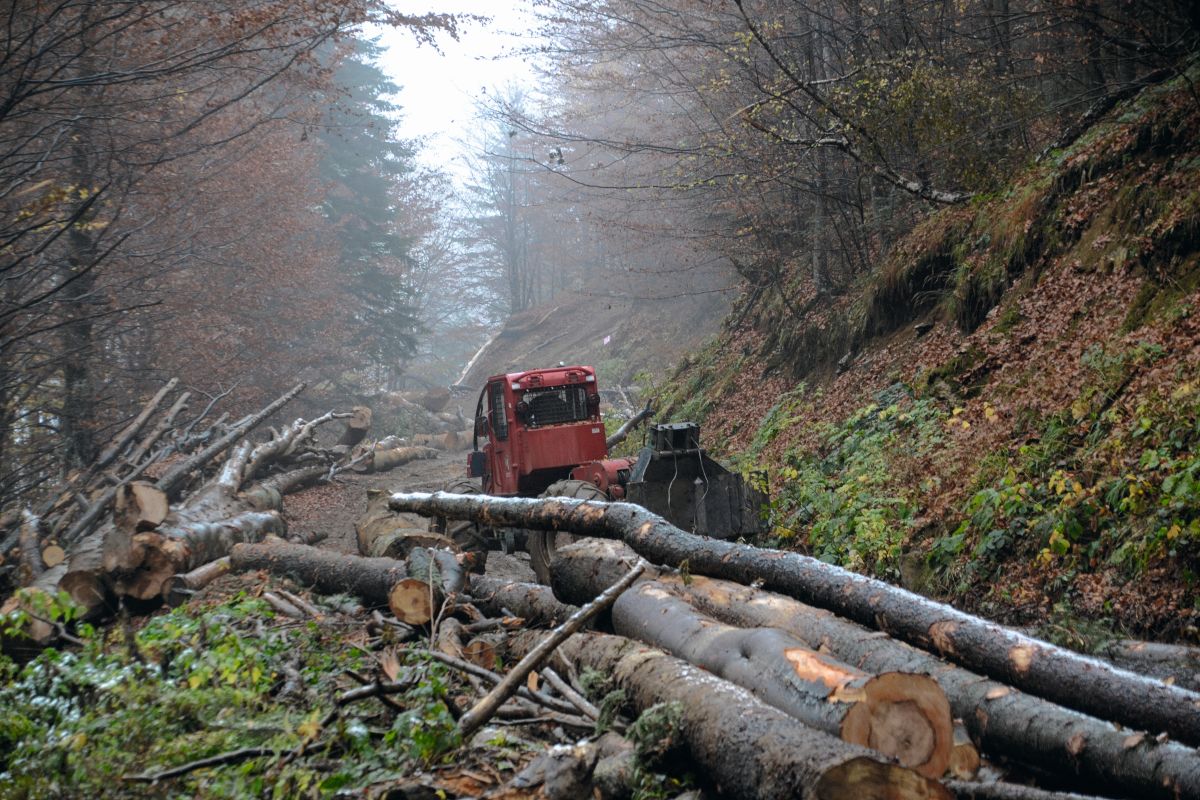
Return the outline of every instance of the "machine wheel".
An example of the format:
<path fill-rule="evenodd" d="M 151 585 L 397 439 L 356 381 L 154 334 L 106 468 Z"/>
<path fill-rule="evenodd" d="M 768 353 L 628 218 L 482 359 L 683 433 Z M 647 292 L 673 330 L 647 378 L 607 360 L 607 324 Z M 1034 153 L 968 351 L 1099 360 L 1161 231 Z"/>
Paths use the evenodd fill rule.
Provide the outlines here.
<path fill-rule="evenodd" d="M 528 531 L 527 548 L 530 554 L 530 562 L 539 582 L 545 585 L 550 585 L 551 566 L 557 549 L 573 541 L 578 538 L 569 534 L 552 531 Z M 563 497 L 607 501 L 608 497 L 594 484 L 584 481 L 568 479 L 554 482 L 539 497 Z"/>
<path fill-rule="evenodd" d="M 459 545 L 463 551 L 477 554 L 473 571 L 482 573 L 485 567 L 488 548 L 486 539 L 477 523 L 466 520 L 449 520 L 439 515 L 430 519 L 429 528 L 431 532 L 443 534 Z M 467 478 L 457 478 L 443 484 L 442 491 L 459 494 L 481 494 L 481 489 L 478 483 Z"/>

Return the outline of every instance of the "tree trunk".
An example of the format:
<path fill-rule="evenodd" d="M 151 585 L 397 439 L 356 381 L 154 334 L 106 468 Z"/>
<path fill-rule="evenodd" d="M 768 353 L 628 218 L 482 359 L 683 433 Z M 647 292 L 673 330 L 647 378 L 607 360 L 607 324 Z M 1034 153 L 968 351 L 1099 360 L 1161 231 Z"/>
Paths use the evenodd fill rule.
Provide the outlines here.
<path fill-rule="evenodd" d="M 1131 640 L 1122 640 L 1109 643 L 1099 650 L 1099 655 L 1120 667 L 1155 677 L 1193 691 L 1200 689 L 1200 648 L 1188 646 Z"/>
<path fill-rule="evenodd" d="M 150 483 L 142 481 L 134 481 L 120 487 L 114 500 L 114 519 L 117 526 L 133 532 L 141 532 L 155 530 L 166 518 L 169 508 L 166 494 Z"/>
<path fill-rule="evenodd" d="M 130 570 L 116 573 L 114 586 L 118 594 L 145 600 L 162 596 L 165 584 L 176 574 L 187 572 L 228 555 L 236 544 L 261 541 L 267 534 L 283 535 L 286 525 L 276 511 L 260 512 L 251 511 L 217 522 L 195 522 L 134 535 L 132 551 L 134 562 Z"/>
<path fill-rule="evenodd" d="M 370 428 L 372 421 L 372 412 L 370 408 L 365 406 L 355 406 L 352 410 L 353 415 L 346 423 L 346 427 L 337 443 L 338 446 L 352 447 L 360 443 L 365 437 Z"/>
<path fill-rule="evenodd" d="M 379 489 L 367 489 L 367 511 L 354 522 L 359 553 L 365 556 L 403 559 L 415 547 L 434 547 L 455 551 L 459 548 L 451 539 L 418 526 L 422 518 L 412 515 L 399 515 L 387 507 L 388 493 Z"/>
<path fill-rule="evenodd" d="M 578 535 L 622 539 L 650 562 L 672 565 L 687 564 L 690 571 L 763 586 L 831 610 L 867 625 L 875 625 L 898 637 L 1029 692 L 1152 733 L 1163 731 L 1189 744 L 1200 744 L 1200 694 L 1172 687 L 1027 636 L 886 583 L 795 553 L 766 549 L 689 534 L 644 509 L 627 503 L 601 504 L 559 499 L 493 498 L 412 493 L 392 495 L 392 509 L 455 518 L 470 518 L 488 525 L 571 531 Z"/>
<path fill-rule="evenodd" d="M 902 767 L 881 761 L 871 752 L 807 727 L 793 718 L 757 700 L 750 693 L 667 654 L 619 637 L 600 634 L 574 634 L 557 652 L 580 671 L 590 668 L 610 676 L 627 692 L 640 712 L 658 703 L 675 703 L 681 714 L 682 735 L 692 759 L 713 778 L 723 796 L 759 800 L 802 798 L 808 800 L 859 800 L 866 798 L 950 798 L 951 794 L 935 782 Z"/>
<path fill-rule="evenodd" d="M 1086 716 L 948 664 L 931 655 L 849 621 L 784 596 L 722 580 L 693 576 L 686 581 L 678 576 L 662 576 L 656 584 L 724 622 L 741 626 L 772 626 L 788 631 L 805 643 L 868 671 L 902 670 L 927 673 L 935 678 L 945 691 L 955 716 L 962 719 L 972 738 L 984 753 L 1002 757 L 1056 774 L 1073 774 L 1081 785 L 1104 793 L 1118 792 L 1130 797 L 1175 800 L 1182 797 L 1200 797 L 1200 753 L 1191 748 L 1116 727 L 1109 722 Z"/>
<path fill-rule="evenodd" d="M 373 452 L 363 471 L 370 472 L 385 472 L 414 460 L 437 458 L 439 451 L 430 447 L 400 447 L 388 450 L 377 450 Z"/>
<path fill-rule="evenodd" d="M 404 602 L 397 616 L 409 624 L 425 624 L 435 615 L 444 596 L 461 591 L 464 586 L 465 575 L 454 553 L 417 548 L 407 561 L 340 554 L 306 545 L 275 542 L 263 544 L 237 544 L 231 551 L 231 568 L 235 571 L 266 570 L 276 575 L 292 577 L 324 594 L 350 592 L 375 605 L 392 605 L 393 612 L 398 611 L 391 601 L 396 588 L 401 588 L 400 596 Z"/>
<path fill-rule="evenodd" d="M 943 775 L 950 761 L 953 730 L 949 704 L 941 688 L 928 676 L 902 672 L 882 672 L 873 676 L 817 652 L 778 628 L 740 629 L 717 622 L 653 583 L 644 583 L 623 593 L 612 609 L 614 632 L 662 649 L 752 692 L 757 698 L 816 729 L 895 758 L 902 765 L 933 779 Z"/>
<path fill-rule="evenodd" d="M 241 572 L 255 570 L 265 570 L 279 576 L 290 576 L 324 594 L 353 593 L 369 603 L 379 606 L 387 605 L 389 591 L 398 582 L 408 577 L 407 565 L 403 561 L 381 558 L 366 558 L 342 554 L 305 545 L 273 542 L 269 543 L 235 545 L 230 554 L 232 571 Z"/>
<path fill-rule="evenodd" d="M 497 617 L 511 613 L 524 619 L 527 625 L 532 627 L 558 625 L 578 610 L 578 606 L 565 604 L 559 601 L 549 587 L 536 584 L 516 582 L 485 575 L 471 575 L 469 590 L 474 604 L 490 616 Z"/>
<path fill-rule="evenodd" d="M 162 592 L 164 602 L 171 607 L 176 607 L 191 600 L 192 595 L 217 579 L 230 572 L 231 568 L 230 558 L 226 556 L 198 567 L 188 572 L 173 576 L 164 582 Z"/>

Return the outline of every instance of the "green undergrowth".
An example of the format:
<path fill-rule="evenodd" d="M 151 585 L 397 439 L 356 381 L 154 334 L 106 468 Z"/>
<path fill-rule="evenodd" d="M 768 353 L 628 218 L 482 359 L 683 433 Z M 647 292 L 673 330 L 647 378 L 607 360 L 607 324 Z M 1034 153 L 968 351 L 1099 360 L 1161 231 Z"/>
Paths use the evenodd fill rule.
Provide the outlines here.
<path fill-rule="evenodd" d="M 839 424 L 821 424 L 819 448 L 814 451 L 787 450 L 774 478 L 774 492 L 770 508 L 772 545 L 803 550 L 825 561 L 889 579 L 899 579 L 902 550 L 920 516 L 922 486 L 910 486 L 902 477 L 903 465 L 914 463 L 930 455 L 943 442 L 946 413 L 933 400 L 909 398 L 904 387 L 894 387 L 879 402 L 867 405 Z M 769 443 L 804 401 L 804 387 L 784 397 L 765 419 L 754 444 L 758 449 Z"/>
<path fill-rule="evenodd" d="M 0 702 L 0 798 L 103 797 L 323 797 L 397 777 L 436 763 L 457 744 L 454 723 L 444 704 L 447 678 L 439 665 L 414 660 L 402 667 L 411 689 L 392 698 L 404 709 L 394 716 L 373 699 L 350 705 L 328 729 L 321 728 L 344 671 L 363 669 L 363 653 L 315 623 L 276 623 L 267 604 L 242 597 L 202 611 L 179 609 L 151 619 L 136 633 L 118 627 L 105 633 L 81 625 L 76 632 L 83 644 L 74 651 L 47 650 L 23 667 L 3 658 Z M 265 748 L 270 754 L 197 771 L 155 786 L 130 778 L 245 748 Z M 285 759 L 307 741 L 305 754 Z"/>
<path fill-rule="evenodd" d="M 927 216 L 881 258 L 876 268 L 839 294 L 807 305 L 801 318 L 778 292 L 758 291 L 736 311 L 737 322 L 681 369 L 665 389 L 675 409 L 712 417 L 710 428 L 738 441 L 743 471 L 770 470 L 772 528 L 768 542 L 971 604 L 1021 605 L 1042 616 L 1049 634 L 1080 647 L 1094 634 L 1071 636 L 1096 624 L 1151 635 L 1167 631 L 1172 615 L 1196 619 L 1200 550 L 1197 381 L 1183 352 L 1193 346 L 1191 307 L 1200 279 L 1200 115 L 1190 87 L 1200 80 L 1200 65 L 1188 74 L 1149 88 L 1065 147 L 1032 161 L 1009 185 Z M 1060 292 L 1093 280 L 1136 294 L 1123 310 L 1110 303 L 1061 313 L 1037 295 L 1047 285 Z M 848 411 L 845 379 L 835 383 L 846 366 L 877 386 L 883 375 L 871 371 L 874 351 L 885 347 L 902 396 L 863 397 Z M 746 371 L 785 378 L 792 387 L 765 413 L 742 397 L 750 380 L 732 390 L 732 376 Z M 1080 390 L 1060 408 L 1048 407 L 1040 386 L 1060 388 L 1065 380 Z M 903 329 L 919 320 L 947 324 L 926 341 Z M 746 326 L 754 327 L 760 344 L 749 354 L 737 350 Z M 1078 363 L 1061 361 L 1080 338 L 1091 343 Z M 1127 587 L 1155 580 L 1154 599 L 1141 600 Z M 1126 593 L 1122 601 L 1104 601 L 1112 586 Z M 724 409 L 755 408 L 756 421 Z M 981 452 L 960 452 L 983 441 Z M 787 451 L 780 442 L 805 442 Z"/>
<path fill-rule="evenodd" d="M 1031 442 L 1021 446 L 996 477 L 980 472 L 980 487 L 970 496 L 956 529 L 932 543 L 930 562 L 946 571 L 956 592 L 994 578 L 1014 559 L 1032 562 L 1066 582 L 1079 573 L 1114 567 L 1130 578 L 1142 576 L 1151 565 L 1166 564 L 1175 568 L 1188 587 L 1194 585 L 1200 562 L 1200 382 L 1177 374 L 1177 383 L 1141 400 L 1129 415 L 1106 403 L 1103 383 L 1088 388 L 1069 409 L 1043 420 Z M 1115 357 L 1097 349 L 1089 352 L 1097 374 L 1109 374 L 1110 385 L 1132 363 L 1161 356 L 1154 348 L 1138 348 Z"/>

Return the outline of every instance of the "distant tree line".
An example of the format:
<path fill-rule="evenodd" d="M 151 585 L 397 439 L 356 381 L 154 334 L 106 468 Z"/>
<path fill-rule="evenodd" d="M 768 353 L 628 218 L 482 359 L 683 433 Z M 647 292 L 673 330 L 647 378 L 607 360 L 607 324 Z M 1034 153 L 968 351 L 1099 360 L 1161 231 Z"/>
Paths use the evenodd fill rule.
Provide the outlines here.
<path fill-rule="evenodd" d="M 733 285 L 778 295 L 795 316 L 850 287 L 927 210 L 992 192 L 1019 166 L 1054 146 L 1090 110 L 1099 111 L 1148 81 L 1182 73 L 1197 57 L 1200 29 L 1198 5 L 1184 0 L 981 0 L 866 3 L 848 0 L 540 0 L 543 41 L 535 55 L 546 68 L 540 87 L 520 97 L 494 96 L 490 108 L 492 126 L 479 148 L 476 233 L 513 312 L 537 303 L 565 286 L 616 285 L 646 297 L 705 292 Z"/>
<path fill-rule="evenodd" d="M 441 197 L 440 178 L 414 166 L 412 146 L 396 142 L 390 83 L 372 63 L 373 49 L 357 38 L 364 23 L 400 25 L 427 41 L 437 32 L 455 33 L 456 20 L 442 15 L 400 16 L 373 0 L 170 0 L 62 0 L 52 3 L 17 0 L 4 11 L 4 57 L 0 61 L 0 506 L 93 459 L 96 448 L 150 390 L 176 375 L 200 397 L 229 394 L 234 407 L 257 404 L 300 379 L 360 389 L 392 379 L 414 347 L 419 327 L 420 283 Z"/>

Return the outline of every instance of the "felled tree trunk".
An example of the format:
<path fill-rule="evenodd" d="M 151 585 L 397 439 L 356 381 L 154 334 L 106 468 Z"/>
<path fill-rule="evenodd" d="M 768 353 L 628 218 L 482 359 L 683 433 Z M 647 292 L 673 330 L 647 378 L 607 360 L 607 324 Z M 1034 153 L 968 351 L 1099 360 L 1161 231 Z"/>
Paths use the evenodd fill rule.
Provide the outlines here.
<path fill-rule="evenodd" d="M 378 489 L 367 489 L 367 511 L 354 522 L 359 553 L 365 556 L 403 559 L 414 547 L 432 547 L 458 551 L 458 546 L 447 537 L 418 526 L 412 515 L 399 515 L 387 507 L 388 493 Z"/>
<path fill-rule="evenodd" d="M 509 613 L 522 617 L 530 627 L 558 625 L 578 610 L 578 606 L 565 604 L 557 600 L 551 588 L 538 584 L 516 582 L 485 575 L 470 575 L 469 591 L 474 604 L 487 614 L 496 617 Z"/>
<path fill-rule="evenodd" d="M 403 597 L 414 605 L 424 607 L 412 611 L 402 620 L 411 624 L 425 624 L 441 604 L 424 598 L 443 596 L 462 590 L 464 574 L 453 553 L 426 551 L 406 562 L 387 558 L 372 558 L 341 554 L 306 545 L 277 542 L 265 544 L 238 544 L 231 551 L 231 567 L 234 571 L 265 570 L 277 575 L 292 577 L 322 593 L 332 594 L 350 592 L 373 604 L 390 606 L 392 596 L 398 586 L 405 587 Z M 431 575 L 435 583 L 428 583 Z"/>
<path fill-rule="evenodd" d="M 198 567 L 188 572 L 173 576 L 164 582 L 162 592 L 164 602 L 171 607 L 176 607 L 188 601 L 194 593 L 202 589 L 215 580 L 230 572 L 230 558 L 226 556 Z"/>
<path fill-rule="evenodd" d="M 1200 648 L 1190 646 L 1131 640 L 1121 640 L 1108 643 L 1099 651 L 1099 655 L 1120 667 L 1155 677 L 1194 691 L 1200 688 Z"/>
<path fill-rule="evenodd" d="M 439 451 L 431 447 L 417 446 L 404 446 L 385 450 L 376 450 L 358 467 L 358 471 L 366 473 L 373 473 L 384 472 L 415 460 L 433 459 L 438 456 Z"/>
<path fill-rule="evenodd" d="M 169 509 L 167 495 L 151 483 L 142 481 L 134 481 L 123 486 L 118 490 L 114 502 L 114 523 L 119 527 L 138 532 L 154 530 L 166 519 Z"/>
<path fill-rule="evenodd" d="M 338 446 L 347 447 L 352 447 L 360 443 L 365 437 L 371 426 L 372 420 L 372 410 L 365 406 L 355 406 L 352 410 L 352 416 L 347 420 L 345 428 L 337 443 Z"/>
<path fill-rule="evenodd" d="M 465 573 L 454 554 L 448 551 L 416 547 L 411 550 L 404 562 L 408 577 L 396 583 L 388 593 L 388 606 L 399 620 L 411 625 L 427 624 L 437 614 L 448 595 L 463 593 L 465 586 Z"/>
<path fill-rule="evenodd" d="M 490 525 L 568 531 L 577 535 L 622 539 L 640 555 L 658 564 L 686 564 L 692 573 L 726 578 L 747 584 L 760 582 L 763 586 L 831 610 L 862 623 L 877 626 L 899 638 L 1036 695 L 1134 727 L 1153 732 L 1163 731 L 1191 745 L 1200 744 L 1200 695 L 1122 670 L 1100 661 L 1043 642 L 886 583 L 796 553 L 765 549 L 688 534 L 642 508 L 628 503 L 601 503 L 561 499 L 488 498 L 475 496 L 415 493 L 392 495 L 392 509 L 471 520 Z"/>
<path fill-rule="evenodd" d="M 176 574 L 187 572 L 228 555 L 235 544 L 261 541 L 268 534 L 282 536 L 287 529 L 282 518 L 276 511 L 247 512 L 231 518 L 214 522 L 196 522 L 134 535 L 133 551 L 141 556 L 136 568 L 130 575 L 114 582 L 118 594 L 144 600 L 162 596 L 165 584 Z"/>
<path fill-rule="evenodd" d="M 737 628 L 717 622 L 651 582 L 628 589 L 615 603 L 612 614 L 615 633 L 648 643 L 751 691 L 757 698 L 817 729 L 898 759 L 899 763 L 933 779 L 943 775 L 950 760 L 953 730 L 950 709 L 944 693 L 929 676 L 892 671 L 871 675 L 823 655 L 778 628 Z"/>
<path fill-rule="evenodd" d="M 1119 793 L 1130 797 L 1175 800 L 1184 797 L 1200 797 L 1200 754 L 1195 749 L 1116 727 L 1109 722 L 1083 715 L 949 664 L 925 652 L 788 597 L 726 581 L 702 577 L 661 576 L 655 584 L 727 623 L 742 626 L 770 626 L 786 630 L 807 644 L 869 671 L 899 670 L 931 674 L 945 690 L 955 716 L 960 718 L 982 751 L 1053 773 L 1075 775 L 1080 785 L 1092 787 L 1100 793 Z"/>
<path fill-rule="evenodd" d="M 19 610 L 27 611 L 31 615 L 18 636 L 6 636 L 0 631 L 0 643 L 4 652 L 15 658 L 24 659 L 33 656 L 43 648 L 54 640 L 57 632 L 51 621 L 37 616 L 39 603 L 33 598 L 23 602 L 18 594 L 8 598 L 0 607 L 0 616 Z M 64 563 L 43 571 L 27 589 L 28 593 L 48 599 L 54 596 L 58 582 L 66 572 L 68 566 Z"/>
<path fill-rule="evenodd" d="M 691 758 L 713 779 L 724 796 L 754 800 L 801 798 L 808 800 L 860 800 L 873 797 L 892 798 L 948 799 L 953 796 L 936 782 L 897 765 L 884 762 L 869 751 L 807 727 L 786 714 L 757 700 L 748 692 L 669 655 L 621 637 L 598 634 L 576 634 L 561 646 L 558 653 L 580 671 L 589 668 L 611 676 L 641 711 L 659 703 L 675 703 L 681 715 L 682 734 Z"/>

